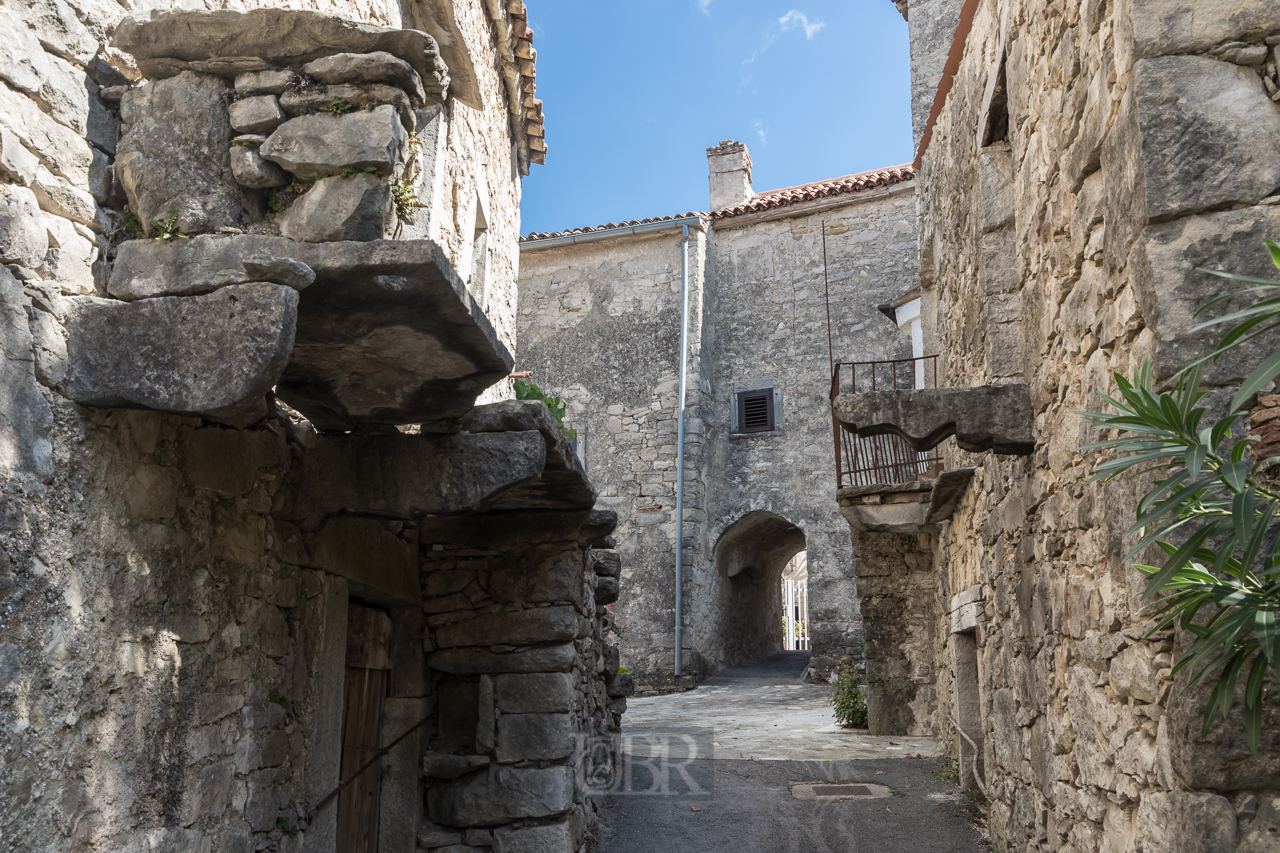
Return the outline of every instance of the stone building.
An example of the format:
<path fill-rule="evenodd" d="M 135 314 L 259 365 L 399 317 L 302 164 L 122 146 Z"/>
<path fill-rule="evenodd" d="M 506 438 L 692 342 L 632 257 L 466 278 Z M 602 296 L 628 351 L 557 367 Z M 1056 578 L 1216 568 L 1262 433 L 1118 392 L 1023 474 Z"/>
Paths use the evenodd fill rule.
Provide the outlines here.
<path fill-rule="evenodd" d="M 0 7 L 7 47 L 0 57 L 0 701 L 0 850 L 147 851 L 579 851 L 594 814 L 587 784 L 608 760 L 628 684 L 606 639 L 606 605 L 617 592 L 618 556 L 607 548 L 615 517 L 593 509 L 596 491 L 544 405 L 506 399 L 514 338 L 520 178 L 546 154 L 529 27 L 520 0 L 321 3 L 307 11 L 244 3 L 239 11 L 159 7 L 132 17 L 110 0 L 36 0 Z"/>
<path fill-rule="evenodd" d="M 932 735 L 960 759 L 966 783 L 983 787 L 991 802 L 989 824 L 996 849 L 1012 851 L 1258 851 L 1275 849 L 1280 817 L 1280 709 L 1269 681 L 1261 749 L 1250 755 L 1240 705 L 1201 738 L 1200 717 L 1210 687 L 1168 677 L 1189 635 L 1155 626 L 1142 595 L 1146 579 L 1125 559 L 1136 505 L 1150 481 L 1087 482 L 1098 455 L 1077 450 L 1094 439 L 1079 411 L 1103 409 L 1100 393 L 1149 358 L 1161 383 L 1217 340 L 1194 331 L 1193 312 L 1224 285 L 1197 267 L 1274 278 L 1262 239 L 1280 237 L 1280 82 L 1276 76 L 1280 5 L 1253 1 L 1133 0 L 1031 3 L 1020 0 L 909 1 L 918 136 L 920 283 L 925 352 L 939 357 L 938 389 L 841 394 L 835 406 L 844 428 L 865 435 L 892 429 L 922 450 L 952 431 L 956 442 L 939 477 L 842 489 L 838 500 L 853 529 L 867 639 L 872 731 Z M 1209 365 L 1205 382 L 1218 400 L 1243 378 L 1261 348 Z M 916 42 L 948 19 L 955 33 L 944 65 L 936 42 Z M 1263 396 L 1257 424 L 1272 418 L 1274 397 Z"/>
<path fill-rule="evenodd" d="M 887 323 L 876 308 L 916 286 L 915 183 L 911 167 L 899 167 L 768 192 L 754 193 L 747 146 L 730 140 L 708 150 L 711 212 L 524 236 L 521 244 L 518 363 L 540 386 L 565 398 L 585 465 L 602 492 L 599 505 L 619 513 L 617 541 L 627 588 L 613 611 L 623 663 L 638 679 L 653 682 L 671 678 L 675 662 L 676 485 L 682 309 L 682 251 L 687 251 L 688 300 L 687 389 L 683 547 L 683 675 L 697 676 L 783 648 L 782 571 L 798 550 L 807 549 L 808 628 L 814 657 L 810 678 L 825 678 L 840 661 L 861 659 L 861 624 L 846 526 L 830 500 L 835 481 L 829 401 L 831 363 L 911 357 L 911 340 Z"/>

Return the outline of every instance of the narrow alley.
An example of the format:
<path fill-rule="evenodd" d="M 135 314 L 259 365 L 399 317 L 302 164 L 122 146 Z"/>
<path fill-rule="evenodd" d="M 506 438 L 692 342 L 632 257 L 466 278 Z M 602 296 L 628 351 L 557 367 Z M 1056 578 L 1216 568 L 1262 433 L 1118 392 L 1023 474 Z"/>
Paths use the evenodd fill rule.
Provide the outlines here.
<path fill-rule="evenodd" d="M 792 651 L 723 671 L 690 692 L 632 699 L 623 724 L 624 772 L 605 801 L 597 837 L 597 853 L 649 853 L 653 851 L 733 851 L 737 853 L 859 853 L 864 850 L 879 853 L 975 853 L 986 849 L 972 820 L 981 812 L 958 788 L 950 765 L 931 739 L 877 736 L 836 726 L 827 697 L 832 688 L 800 681 L 810 653 Z"/>

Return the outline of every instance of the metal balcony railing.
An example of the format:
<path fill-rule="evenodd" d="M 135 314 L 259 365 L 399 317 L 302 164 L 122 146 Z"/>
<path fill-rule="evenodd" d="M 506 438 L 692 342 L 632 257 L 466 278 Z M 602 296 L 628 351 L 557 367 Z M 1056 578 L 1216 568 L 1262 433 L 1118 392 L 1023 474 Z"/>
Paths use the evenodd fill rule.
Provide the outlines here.
<path fill-rule="evenodd" d="M 838 488 L 859 485 L 895 484 L 934 478 L 941 470 L 943 461 L 940 451 L 917 452 L 900 437 L 890 434 L 867 437 L 856 436 L 842 428 L 834 410 L 834 401 L 839 394 L 878 390 L 911 390 L 936 387 L 937 362 L 938 356 L 915 358 L 847 363 L 838 363 L 834 366 L 831 388 L 832 413 Z"/>

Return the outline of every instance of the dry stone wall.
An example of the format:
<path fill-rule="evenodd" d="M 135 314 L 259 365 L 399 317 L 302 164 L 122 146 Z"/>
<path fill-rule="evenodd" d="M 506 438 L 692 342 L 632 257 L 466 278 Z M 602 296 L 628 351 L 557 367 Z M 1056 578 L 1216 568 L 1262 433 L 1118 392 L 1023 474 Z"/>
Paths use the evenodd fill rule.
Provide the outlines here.
<path fill-rule="evenodd" d="M 942 108 L 920 170 L 921 272 L 949 386 L 1029 383 L 1037 447 L 1026 457 L 957 454 L 952 464 L 977 464 L 977 472 L 937 545 L 938 610 L 916 613 L 923 626 L 933 622 L 936 705 L 919 722 L 957 751 L 961 747 L 947 716 L 969 717 L 983 747 L 981 769 L 992 801 L 989 825 L 997 850 L 1188 851 L 1266 850 L 1277 796 L 1277 707 L 1268 705 L 1261 751 L 1252 757 L 1245 746 L 1239 706 L 1201 738 L 1198 719 L 1207 691 L 1167 677 L 1187 638 L 1168 629 L 1150 636 L 1151 614 L 1141 596 L 1144 580 L 1124 557 L 1142 482 L 1088 483 L 1095 456 L 1076 449 L 1093 439 L 1077 410 L 1099 409 L 1114 372 L 1127 374 L 1150 357 L 1162 381 L 1211 343 L 1192 331 L 1193 311 L 1223 284 L 1194 270 L 1206 266 L 1255 276 L 1268 273 L 1262 237 L 1277 235 L 1276 121 L 1274 54 L 1280 27 L 1275 4 L 1236 2 L 1206 5 L 1167 0 L 1122 0 L 1112 3 L 979 2 L 952 92 Z M 1224 359 L 1207 372 L 1209 385 L 1228 387 L 1244 376 L 1242 360 Z M 1007 134 L 1003 129 L 999 77 L 1007 81 Z"/>
<path fill-rule="evenodd" d="M 830 383 L 822 244 L 825 221 L 832 329 L 837 362 L 910 356 L 910 341 L 875 308 L 915 287 L 912 187 L 908 185 L 715 220 L 706 234 L 694 227 L 690 247 L 690 327 L 684 544 L 684 673 L 699 676 L 782 647 L 779 578 L 785 562 L 798 549 L 808 547 L 810 628 L 815 657 L 811 677 L 824 679 L 840 661 L 858 661 L 862 652 L 854 561 L 850 559 L 847 529 L 832 500 L 835 480 L 828 398 Z M 548 249 L 527 241 L 522 259 L 518 369 L 530 369 L 543 388 L 565 397 L 589 472 L 602 491 L 601 505 L 619 512 L 618 550 L 626 583 L 615 612 L 624 665 L 644 681 L 660 684 L 674 672 L 675 473 L 680 307 L 680 227 L 669 231 Z M 739 391 L 773 387 L 778 430 L 751 435 L 735 435 L 734 397 Z"/>

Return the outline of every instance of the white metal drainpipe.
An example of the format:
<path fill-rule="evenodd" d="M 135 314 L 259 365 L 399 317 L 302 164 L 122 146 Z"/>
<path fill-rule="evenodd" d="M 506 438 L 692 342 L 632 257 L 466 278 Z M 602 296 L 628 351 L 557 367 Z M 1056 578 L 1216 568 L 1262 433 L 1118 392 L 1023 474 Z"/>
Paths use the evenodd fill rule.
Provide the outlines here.
<path fill-rule="evenodd" d="M 681 244 L 682 252 L 682 287 L 678 416 L 676 502 L 675 618 L 675 663 L 674 672 L 677 677 L 682 675 L 683 598 L 682 594 L 683 576 L 683 531 L 685 419 L 687 376 L 687 349 L 689 298 L 688 261 L 689 226 L 684 224 Z"/>

